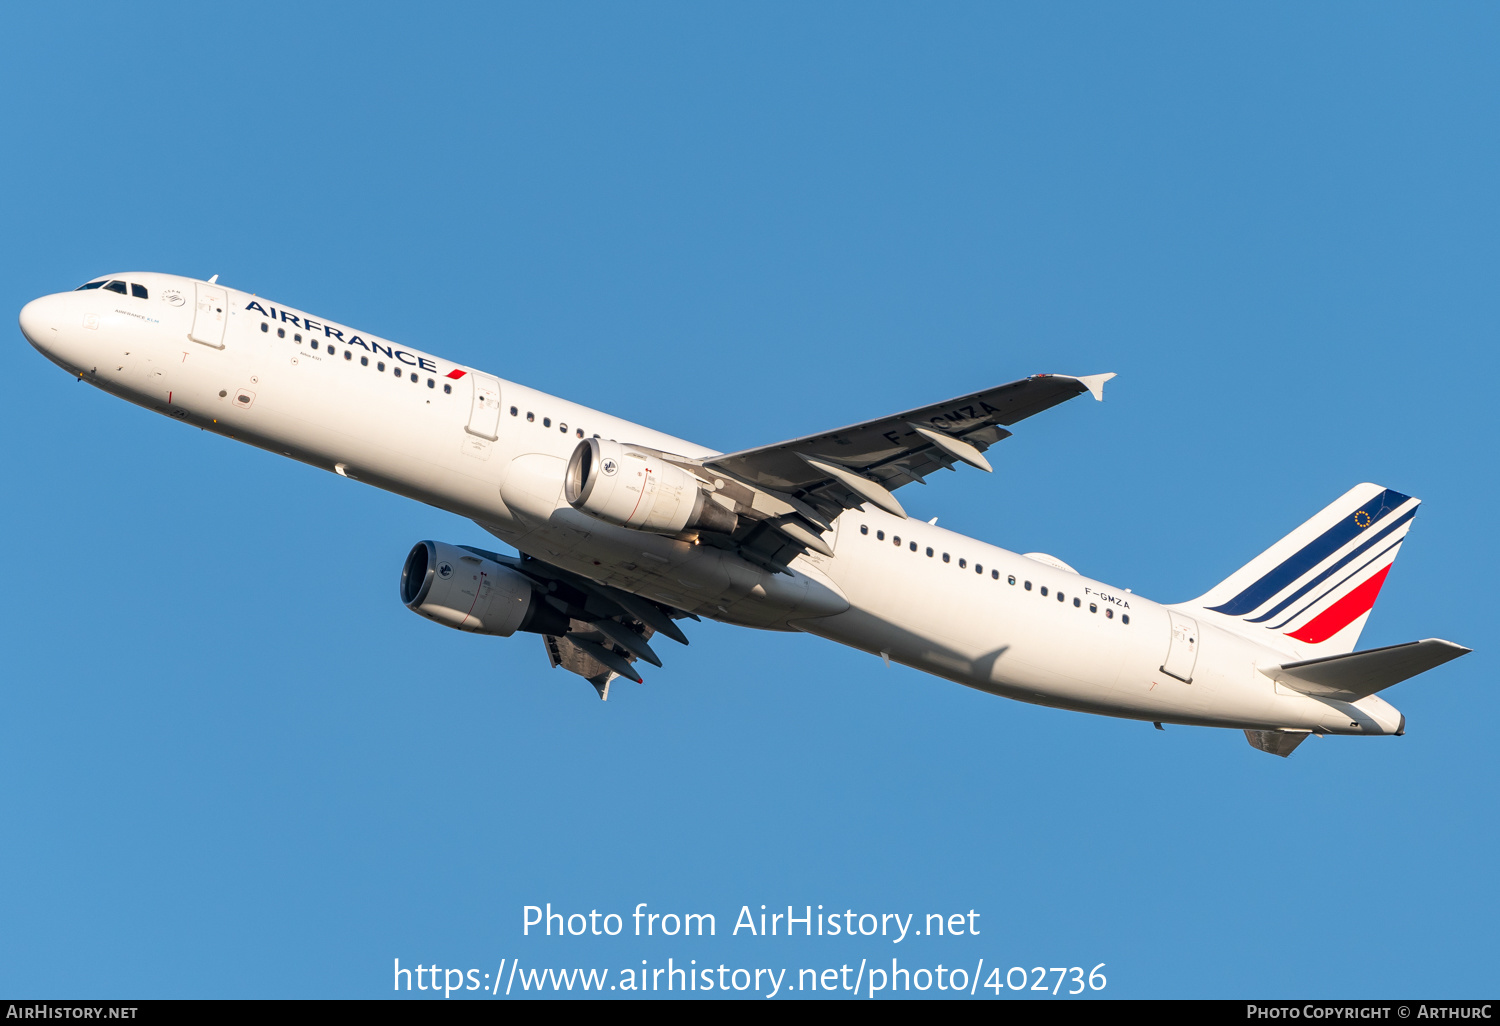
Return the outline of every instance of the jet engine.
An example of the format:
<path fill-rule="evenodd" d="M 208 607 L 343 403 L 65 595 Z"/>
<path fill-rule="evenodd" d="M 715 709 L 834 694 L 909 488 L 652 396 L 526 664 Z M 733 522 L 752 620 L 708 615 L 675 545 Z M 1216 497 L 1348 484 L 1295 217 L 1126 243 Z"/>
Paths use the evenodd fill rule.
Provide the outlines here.
<path fill-rule="evenodd" d="M 408 608 L 433 621 L 462 631 L 507 637 L 518 631 L 562 635 L 568 632 L 568 618 L 543 601 L 531 579 L 515 570 L 448 543 L 421 541 L 410 551 L 402 571 L 401 598 Z"/>
<path fill-rule="evenodd" d="M 658 534 L 675 535 L 685 531 L 698 530 L 730 534 L 738 524 L 737 515 L 710 497 L 709 492 L 692 473 L 651 453 L 613 441 L 593 438 L 580 442 L 569 460 L 565 480 L 565 497 L 573 507 L 609 523 Z"/>

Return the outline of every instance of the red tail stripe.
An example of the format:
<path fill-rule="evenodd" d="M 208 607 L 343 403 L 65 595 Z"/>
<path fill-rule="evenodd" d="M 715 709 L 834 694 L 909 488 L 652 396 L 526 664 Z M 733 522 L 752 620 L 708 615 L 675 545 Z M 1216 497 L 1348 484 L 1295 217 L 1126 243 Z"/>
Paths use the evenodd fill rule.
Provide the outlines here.
<path fill-rule="evenodd" d="M 1297 631 L 1289 632 L 1287 636 L 1311 644 L 1318 644 L 1331 638 L 1373 607 L 1390 567 L 1390 563 L 1377 573 L 1354 589 Z"/>

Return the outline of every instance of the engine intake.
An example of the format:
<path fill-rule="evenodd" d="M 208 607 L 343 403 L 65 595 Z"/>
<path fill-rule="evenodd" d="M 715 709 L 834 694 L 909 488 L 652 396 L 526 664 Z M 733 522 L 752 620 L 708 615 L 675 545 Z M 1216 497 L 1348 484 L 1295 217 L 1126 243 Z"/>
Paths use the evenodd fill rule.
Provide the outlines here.
<path fill-rule="evenodd" d="M 562 635 L 568 631 L 568 618 L 540 599 L 530 578 L 513 569 L 448 543 L 421 541 L 409 553 L 402 572 L 401 599 L 410 609 L 422 616 L 449 627 L 468 632 L 508 637 L 518 631 Z"/>
<path fill-rule="evenodd" d="M 565 498 L 573 507 L 609 523 L 658 534 L 673 535 L 694 529 L 726 534 L 734 532 L 738 522 L 736 514 L 720 505 L 691 473 L 650 453 L 610 440 L 591 438 L 579 443 L 570 458 L 565 477 Z"/>

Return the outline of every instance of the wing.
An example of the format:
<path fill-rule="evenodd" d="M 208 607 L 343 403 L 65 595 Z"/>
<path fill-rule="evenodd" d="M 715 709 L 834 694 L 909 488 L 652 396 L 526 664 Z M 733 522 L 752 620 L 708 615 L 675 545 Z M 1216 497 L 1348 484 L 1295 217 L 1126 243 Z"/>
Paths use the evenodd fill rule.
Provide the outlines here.
<path fill-rule="evenodd" d="M 593 581 L 527 555 L 509 556 L 469 546 L 460 546 L 466 550 L 519 571 L 539 584 L 544 601 L 569 618 L 569 629 L 562 635 L 542 635 L 550 662 L 587 679 L 603 699 L 607 699 L 610 684 L 617 676 L 643 683 L 633 664 L 639 659 L 661 668 L 661 661 L 648 642 L 658 632 L 686 645 L 689 641 L 673 621 L 678 618 L 698 619 L 693 614 L 663 606 L 647 599 Z"/>
<path fill-rule="evenodd" d="M 925 475 L 961 462 L 990 470 L 982 451 L 1011 434 L 1007 427 L 1087 391 L 1102 400 L 1102 384 L 1116 375 L 1110 373 L 1081 377 L 1042 374 L 936 404 L 810 436 L 712 458 L 703 464 L 708 470 L 726 473 L 749 485 L 787 496 L 818 511 L 825 520 L 868 502 L 902 517 L 905 513 L 890 491 L 912 481 L 923 482 Z"/>

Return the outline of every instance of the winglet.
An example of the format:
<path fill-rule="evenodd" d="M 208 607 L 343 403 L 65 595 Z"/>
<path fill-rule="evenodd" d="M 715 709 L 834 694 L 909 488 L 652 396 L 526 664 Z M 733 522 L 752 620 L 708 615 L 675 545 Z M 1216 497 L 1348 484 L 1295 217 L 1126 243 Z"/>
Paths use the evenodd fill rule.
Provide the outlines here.
<path fill-rule="evenodd" d="M 1078 381 L 1084 385 L 1097 401 L 1103 401 L 1103 386 L 1105 382 L 1117 376 L 1114 372 L 1076 377 Z"/>

